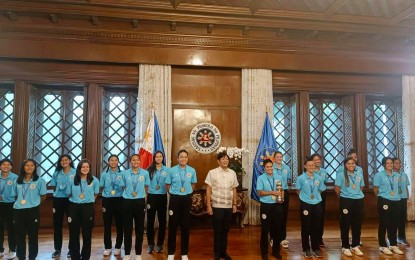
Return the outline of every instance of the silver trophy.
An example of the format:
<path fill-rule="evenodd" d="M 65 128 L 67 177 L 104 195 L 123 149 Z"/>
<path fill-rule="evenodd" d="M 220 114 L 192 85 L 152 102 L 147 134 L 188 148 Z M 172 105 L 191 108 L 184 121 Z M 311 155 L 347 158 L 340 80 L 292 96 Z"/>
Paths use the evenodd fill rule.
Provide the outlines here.
<path fill-rule="evenodd" d="M 276 184 L 277 188 L 277 192 L 278 190 L 281 194 L 282 188 L 282 183 L 281 181 L 277 181 Z M 280 202 L 284 201 L 283 200 L 282 196 L 280 195 L 277 196 L 277 201 Z"/>

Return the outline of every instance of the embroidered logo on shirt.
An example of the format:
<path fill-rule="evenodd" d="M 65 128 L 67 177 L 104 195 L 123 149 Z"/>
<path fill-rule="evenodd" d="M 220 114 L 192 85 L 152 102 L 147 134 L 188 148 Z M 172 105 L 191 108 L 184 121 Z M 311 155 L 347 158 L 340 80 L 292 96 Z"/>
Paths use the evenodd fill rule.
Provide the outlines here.
<path fill-rule="evenodd" d="M 343 213 L 346 214 L 348 214 L 348 210 L 347 209 L 343 209 Z"/>
<path fill-rule="evenodd" d="M 388 210 L 388 205 L 383 205 L 383 209 L 386 210 Z"/>
<path fill-rule="evenodd" d="M 12 185 L 13 183 L 10 179 L 7 183 L 7 185 Z"/>
<path fill-rule="evenodd" d="M 266 214 L 262 214 L 262 219 L 266 220 L 265 219 L 267 218 Z"/>
<path fill-rule="evenodd" d="M 30 190 L 31 188 L 32 190 L 36 188 L 36 184 L 31 184 L 30 186 Z"/>
<path fill-rule="evenodd" d="M 144 181 L 144 176 L 141 176 L 139 177 L 140 181 Z"/>

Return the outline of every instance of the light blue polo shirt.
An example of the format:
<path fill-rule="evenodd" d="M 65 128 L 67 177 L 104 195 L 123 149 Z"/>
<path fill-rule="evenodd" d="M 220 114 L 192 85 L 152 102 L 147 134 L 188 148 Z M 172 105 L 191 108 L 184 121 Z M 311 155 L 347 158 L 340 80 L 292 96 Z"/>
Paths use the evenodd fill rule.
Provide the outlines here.
<path fill-rule="evenodd" d="M 315 171 L 315 174 L 317 174 L 322 178 L 325 183 L 327 183 L 329 179 L 328 173 L 326 169 L 321 167 L 320 166 L 319 171 Z"/>
<path fill-rule="evenodd" d="M 118 169 L 114 172 L 110 169 L 100 174 L 100 185 L 103 189 L 102 194 L 103 197 L 108 198 L 118 197 L 122 197 L 123 189 L 122 189 L 125 185 L 123 181 L 122 172 Z M 112 194 L 112 191 L 116 192 L 114 193 L 116 194 Z"/>
<path fill-rule="evenodd" d="M 408 177 L 405 172 L 401 171 L 399 174 L 400 178 L 400 185 L 399 194 L 401 199 L 406 199 L 408 198 L 407 187 L 411 185 L 410 184 Z"/>
<path fill-rule="evenodd" d="M 88 184 L 87 180 L 81 180 L 78 186 L 74 184 L 74 179 L 70 180 L 67 185 L 67 193 L 69 197 L 69 201 L 73 203 L 79 204 L 94 203 L 95 201 L 95 195 L 99 193 L 99 183 L 98 179 L 94 176 L 92 181 L 88 186 Z M 81 194 L 84 194 L 83 198 L 80 198 Z"/>
<path fill-rule="evenodd" d="M 282 178 L 283 182 L 283 189 L 286 190 L 288 189 L 288 180 L 291 180 L 291 171 L 290 167 L 283 163 L 282 162 L 281 168 L 277 168 L 277 166 L 274 162 L 274 173 L 275 175 L 279 175 Z"/>
<path fill-rule="evenodd" d="M 150 181 L 149 191 L 149 194 L 165 194 L 167 193 L 166 189 L 166 185 L 165 181 L 167 177 L 167 174 L 169 170 L 169 168 L 163 165 L 162 164 L 162 168 L 160 170 L 156 170 L 153 175 L 153 177 Z M 156 188 L 158 187 L 159 189 Z"/>
<path fill-rule="evenodd" d="M 257 179 L 257 183 L 256 185 L 257 191 L 276 191 L 277 189 L 277 182 L 281 182 L 282 186 L 283 184 L 283 180 L 281 176 L 276 174 L 275 175 L 275 171 L 272 176 L 270 176 L 266 173 L 264 171 L 264 173 L 260 175 Z M 270 204 L 277 203 L 276 199 L 272 199 L 272 195 L 269 195 L 265 196 L 260 196 L 260 200 L 262 203 L 266 203 Z"/>
<path fill-rule="evenodd" d="M 356 164 L 355 171 L 360 172 L 363 176 L 363 171 L 362 167 L 359 166 L 357 165 Z"/>
<path fill-rule="evenodd" d="M 132 173 L 132 169 L 128 169 L 122 172 L 123 180 L 125 186 L 124 189 L 123 195 L 122 195 L 124 199 L 138 199 L 145 198 L 146 196 L 145 186 L 149 186 L 150 185 L 149 174 L 146 170 L 139 168 L 138 173 L 136 174 Z M 136 196 L 132 196 L 135 191 L 137 194 Z"/>
<path fill-rule="evenodd" d="M 193 193 L 192 184 L 197 183 L 197 178 L 195 169 L 187 165 L 186 164 L 185 169 L 181 169 L 179 165 L 176 165 L 169 170 L 165 182 L 166 184 L 170 184 L 170 194 L 179 195 L 187 195 Z M 184 191 L 182 193 L 181 188 L 184 187 Z"/>
<path fill-rule="evenodd" d="M 384 172 L 384 170 L 377 173 L 376 174 L 374 178 L 373 185 L 379 189 L 378 196 L 389 200 L 396 201 L 400 200 L 399 189 L 399 181 L 400 177 L 398 173 L 392 171 L 392 175 L 390 177 L 385 170 Z M 393 190 L 393 196 L 391 193 Z"/>
<path fill-rule="evenodd" d="M 45 195 L 47 194 L 46 183 L 40 176 L 35 182 L 32 178 L 28 183 L 24 179 L 22 184 L 18 184 L 16 179 L 14 183 L 14 187 L 11 195 L 17 197 L 13 207 L 15 209 L 20 209 L 33 208 L 39 206 L 41 202 L 41 196 Z"/>
<path fill-rule="evenodd" d="M 320 192 L 325 190 L 327 188 L 326 187 L 323 180 L 319 175 L 315 174 L 314 173 L 312 178 L 309 177 L 307 173 L 303 172 L 297 179 L 296 186 L 295 186 L 297 190 L 301 190 L 299 196 L 300 200 L 306 203 L 315 205 L 316 204 L 320 203 L 322 200 Z"/>
<path fill-rule="evenodd" d="M 0 177 L 0 196 L 2 196 L 2 198 L 0 201 L 0 203 L 11 203 L 15 202 L 15 196 L 12 196 L 12 192 L 15 180 L 19 177 L 17 175 L 11 172 L 9 172 L 8 176 L 5 178 L 1 177 L 1 174 Z"/>
<path fill-rule="evenodd" d="M 347 175 L 349 180 L 349 186 L 347 187 L 346 185 L 344 173 L 344 167 L 341 167 L 337 173 L 336 176 L 335 185 L 339 187 L 340 187 L 340 197 L 352 199 L 361 199 L 365 196 L 364 195 L 361 189 L 365 185 L 363 176 L 362 172 L 354 171 L 354 176 L 352 177 L 348 171 Z M 355 185 L 355 188 L 353 188 L 353 185 Z"/>
<path fill-rule="evenodd" d="M 49 185 L 50 186 L 56 187 L 53 196 L 57 198 L 68 198 L 67 194 L 66 193 L 67 183 L 75 177 L 76 171 L 74 168 L 70 168 L 70 170 L 68 173 L 64 174 L 63 170 L 54 173 L 50 182 Z"/>

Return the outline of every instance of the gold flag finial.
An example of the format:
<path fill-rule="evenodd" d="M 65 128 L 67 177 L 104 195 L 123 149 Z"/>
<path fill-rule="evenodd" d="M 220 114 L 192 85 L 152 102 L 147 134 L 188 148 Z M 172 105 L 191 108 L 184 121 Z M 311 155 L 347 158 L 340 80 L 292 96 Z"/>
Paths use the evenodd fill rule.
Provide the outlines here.
<path fill-rule="evenodd" d="M 155 107 L 154 102 L 151 102 L 151 109 L 154 109 Z"/>
<path fill-rule="evenodd" d="M 269 108 L 267 104 L 266 106 L 266 112 L 268 113 L 269 112 Z"/>

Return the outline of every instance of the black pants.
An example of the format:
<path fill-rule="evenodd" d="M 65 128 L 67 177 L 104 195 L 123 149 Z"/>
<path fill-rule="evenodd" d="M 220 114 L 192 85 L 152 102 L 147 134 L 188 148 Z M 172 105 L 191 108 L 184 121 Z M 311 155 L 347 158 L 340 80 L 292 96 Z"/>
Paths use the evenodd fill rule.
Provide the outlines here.
<path fill-rule="evenodd" d="M 36 259 L 38 252 L 38 233 L 40 217 L 39 212 L 39 207 L 33 207 L 35 208 L 21 209 L 14 209 L 14 218 L 15 228 L 17 247 L 16 254 L 19 260 L 26 260 L 26 235 L 28 236 L 29 252 L 29 260 Z"/>
<path fill-rule="evenodd" d="M 154 233 L 155 235 L 154 226 L 155 218 L 157 213 L 157 215 L 159 226 L 158 231 L 157 246 L 163 246 L 165 237 L 166 227 L 166 222 L 167 200 L 167 194 L 148 194 L 147 201 L 147 235 L 148 245 L 154 245 Z"/>
<path fill-rule="evenodd" d="M 4 252 L 4 235 L 5 227 L 7 230 L 9 251 L 13 251 L 14 252 L 16 251 L 16 247 L 15 230 L 13 222 L 13 204 L 15 203 L 0 203 L 0 252 Z"/>
<path fill-rule="evenodd" d="M 61 251 L 62 247 L 63 236 L 62 232 L 64 219 L 64 215 L 69 216 L 69 198 L 54 198 L 53 201 L 53 213 L 54 235 L 54 246 L 55 250 Z M 69 239 L 68 249 L 70 248 L 71 240 Z"/>
<path fill-rule="evenodd" d="M 139 199 L 124 199 L 122 209 L 123 207 L 124 235 L 124 245 L 125 255 L 130 255 L 131 250 L 132 246 L 132 237 L 133 223 L 134 221 L 136 239 L 135 240 L 135 249 L 136 255 L 141 255 L 142 250 L 142 246 L 144 231 L 145 205 L 145 198 Z"/>
<path fill-rule="evenodd" d="M 362 221 L 363 210 L 364 204 L 363 199 L 353 199 L 340 197 L 340 227 L 341 235 L 342 247 L 345 248 L 355 247 L 359 245 L 360 241 Z M 349 231 L 350 227 L 352 234 L 352 243 L 350 246 L 349 237 Z"/>
<path fill-rule="evenodd" d="M 169 216 L 168 239 L 168 255 L 174 255 L 176 248 L 176 235 L 177 229 L 180 224 L 181 227 L 181 255 L 188 255 L 189 242 L 190 224 L 190 213 L 192 202 L 191 195 L 173 195 L 173 193 L 170 197 L 169 210 Z"/>
<path fill-rule="evenodd" d="M 214 241 L 214 257 L 220 257 L 226 255 L 227 251 L 228 233 L 229 232 L 232 218 L 232 208 L 213 208 L 213 219 Z"/>
<path fill-rule="evenodd" d="M 405 198 L 406 199 L 401 199 L 399 203 L 400 203 L 399 212 L 398 229 L 398 237 L 401 239 L 406 239 L 406 234 L 405 227 L 407 219 L 407 199 Z"/>
<path fill-rule="evenodd" d="M 323 243 L 324 225 L 325 219 L 326 201 L 326 191 L 322 191 L 324 192 L 321 192 L 321 196 L 322 200 L 321 204 L 322 212 L 320 220 L 320 229 L 319 236 L 320 240 L 319 243 L 321 244 Z"/>
<path fill-rule="evenodd" d="M 102 197 L 102 207 L 104 226 L 104 245 L 105 249 L 112 249 L 112 238 L 111 240 L 112 222 L 113 218 L 115 219 L 116 229 L 116 239 L 115 248 L 120 250 L 123 240 L 123 220 L 122 209 L 123 197 L 118 197 L 108 198 Z"/>
<path fill-rule="evenodd" d="M 378 210 L 379 218 L 378 235 L 379 247 L 386 247 L 387 245 L 385 240 L 386 230 L 387 232 L 388 239 L 391 246 L 397 246 L 397 230 L 399 214 L 399 207 L 400 201 L 394 201 L 386 199 L 382 197 L 378 197 Z"/>
<path fill-rule="evenodd" d="M 282 232 L 281 241 L 286 239 L 287 233 L 287 222 L 288 218 L 289 202 L 289 190 L 287 189 L 285 190 L 284 191 L 284 202 L 281 204 L 283 208 L 282 223 L 282 227 L 281 234 Z"/>
<path fill-rule="evenodd" d="M 82 204 L 70 203 L 69 208 L 69 214 L 68 221 L 70 233 L 70 240 L 72 241 L 70 245 L 71 256 L 72 260 L 78 260 L 80 259 L 85 260 L 90 259 L 91 251 L 91 239 L 92 231 L 94 223 L 94 204 L 92 203 Z M 80 232 L 82 228 L 82 237 L 83 243 L 81 253 L 80 250 Z"/>
<path fill-rule="evenodd" d="M 316 205 L 306 203 L 300 200 L 301 225 L 301 229 L 302 247 L 303 251 L 310 250 L 310 239 L 311 241 L 311 250 L 315 250 L 319 249 L 319 238 L 321 211 L 321 203 L 315 204 Z"/>
<path fill-rule="evenodd" d="M 275 204 L 261 203 L 260 209 L 261 223 L 261 231 L 260 244 L 261 254 L 264 255 L 268 254 L 268 237 L 273 240 L 272 250 L 274 254 L 280 252 L 280 243 L 282 240 L 282 232 L 281 234 L 282 228 L 283 208 L 282 204 Z"/>

